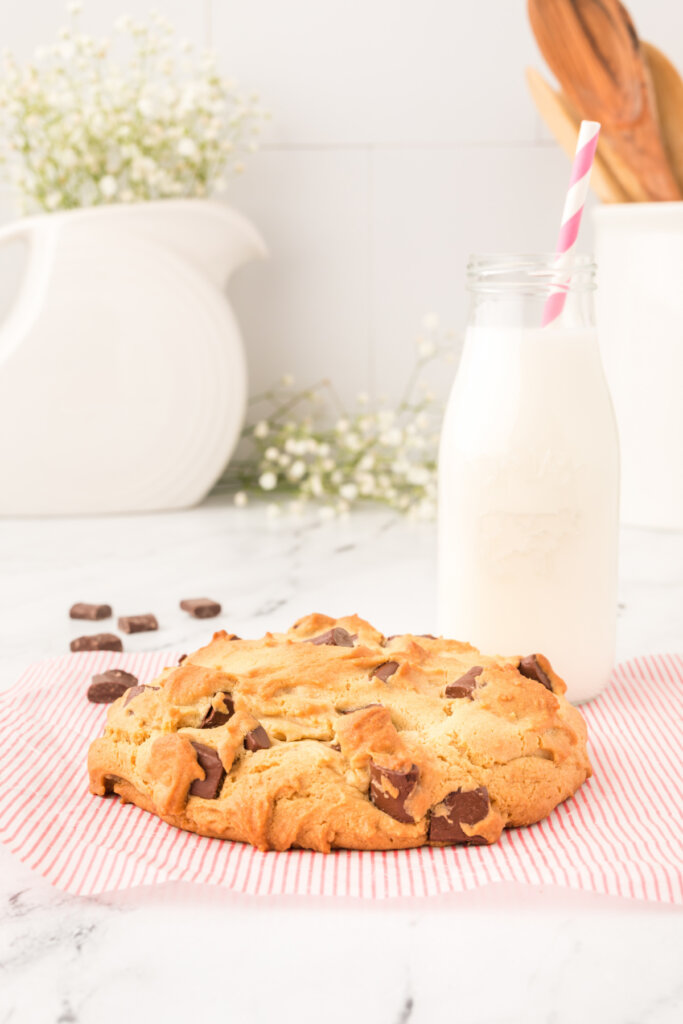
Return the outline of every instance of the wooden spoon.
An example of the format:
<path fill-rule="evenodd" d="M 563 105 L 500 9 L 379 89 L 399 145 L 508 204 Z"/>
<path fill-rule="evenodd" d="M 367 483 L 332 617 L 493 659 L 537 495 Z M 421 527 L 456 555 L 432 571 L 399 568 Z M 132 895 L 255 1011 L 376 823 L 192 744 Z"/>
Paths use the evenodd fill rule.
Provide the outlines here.
<path fill-rule="evenodd" d="M 642 40 L 641 44 L 651 74 L 664 143 L 674 173 L 680 187 L 683 191 L 683 79 L 676 68 L 661 50 L 649 43 Z"/>
<path fill-rule="evenodd" d="M 540 48 L 569 101 L 582 117 L 601 122 L 603 135 L 641 183 L 648 198 L 655 200 L 676 200 L 681 198 L 681 192 L 668 161 L 659 128 L 652 84 L 635 29 L 626 11 L 618 0 L 528 0 L 530 22 Z"/>
<path fill-rule="evenodd" d="M 580 123 L 580 119 L 561 94 L 555 91 L 535 68 L 526 68 L 526 78 L 532 97 L 541 116 L 561 147 L 569 157 L 573 159 Z M 599 141 L 591 174 L 591 186 L 600 199 L 605 202 L 626 202 L 630 198 L 627 192 L 620 184 L 603 158 Z"/>

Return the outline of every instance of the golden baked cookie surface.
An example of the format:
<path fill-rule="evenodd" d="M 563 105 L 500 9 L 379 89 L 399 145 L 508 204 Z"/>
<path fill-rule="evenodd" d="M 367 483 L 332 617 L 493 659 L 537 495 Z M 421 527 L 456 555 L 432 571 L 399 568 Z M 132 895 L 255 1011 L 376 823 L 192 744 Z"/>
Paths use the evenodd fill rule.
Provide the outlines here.
<path fill-rule="evenodd" d="M 564 698 L 565 685 L 541 655 L 491 659 L 465 643 L 410 634 L 386 638 L 356 615 L 335 620 L 315 613 L 300 620 L 285 634 L 267 634 L 262 640 L 243 640 L 224 633 L 146 687 L 133 687 L 110 707 L 104 735 L 92 743 L 88 759 L 91 792 L 100 796 L 114 792 L 180 828 L 280 851 L 295 846 L 327 852 L 332 848 L 387 849 L 433 844 L 496 842 L 503 828 L 537 822 L 578 789 L 590 774 L 584 719 Z"/>

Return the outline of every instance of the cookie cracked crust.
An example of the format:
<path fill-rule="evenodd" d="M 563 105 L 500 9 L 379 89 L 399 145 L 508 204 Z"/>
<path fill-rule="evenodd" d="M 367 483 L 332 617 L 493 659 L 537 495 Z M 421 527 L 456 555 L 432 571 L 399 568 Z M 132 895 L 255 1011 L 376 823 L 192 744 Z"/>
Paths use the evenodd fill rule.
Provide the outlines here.
<path fill-rule="evenodd" d="M 101 796 L 116 794 L 184 830 L 251 844 L 265 851 L 301 847 L 328 853 L 332 848 L 385 849 L 460 843 L 495 843 L 504 828 L 533 824 L 574 793 L 590 775 L 584 718 L 564 697 L 566 687 L 542 655 L 494 659 L 454 640 L 407 634 L 386 638 L 358 616 L 336 619 L 315 613 L 298 621 L 287 633 L 247 641 L 220 631 L 209 644 L 164 673 L 151 685 L 132 687 L 110 707 L 104 735 L 92 742 L 88 757 L 91 793 Z"/>

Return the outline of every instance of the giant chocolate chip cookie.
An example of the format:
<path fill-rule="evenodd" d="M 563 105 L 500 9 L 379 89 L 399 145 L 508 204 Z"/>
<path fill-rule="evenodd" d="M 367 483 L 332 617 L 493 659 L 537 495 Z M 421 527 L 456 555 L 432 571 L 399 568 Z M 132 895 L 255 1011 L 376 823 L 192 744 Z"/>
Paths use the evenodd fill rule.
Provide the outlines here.
<path fill-rule="evenodd" d="M 542 655 L 494 659 L 453 640 L 406 634 L 387 638 L 357 616 L 336 620 L 314 613 L 299 621 L 289 632 L 246 641 L 220 631 L 207 646 L 166 671 L 150 686 L 133 686 L 110 707 L 104 735 L 92 743 L 89 754 L 90 789 L 101 797 L 113 792 L 180 828 L 276 850 L 300 847 L 326 852 L 333 848 L 382 849 L 462 843 L 495 843 L 504 827 L 530 825 L 573 794 L 591 773 L 583 717 L 564 699 L 565 685 Z"/>

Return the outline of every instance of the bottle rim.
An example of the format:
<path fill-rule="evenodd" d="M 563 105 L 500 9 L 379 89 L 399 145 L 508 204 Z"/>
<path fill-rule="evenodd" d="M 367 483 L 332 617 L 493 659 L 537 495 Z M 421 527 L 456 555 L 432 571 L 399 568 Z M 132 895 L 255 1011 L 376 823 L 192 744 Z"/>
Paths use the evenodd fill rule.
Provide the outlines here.
<path fill-rule="evenodd" d="M 592 255 L 585 253 L 570 253 L 560 257 L 555 253 L 485 253 L 469 255 L 466 270 L 466 283 L 469 290 L 477 292 L 517 292 L 521 294 L 547 294 L 550 290 L 577 291 L 593 291 L 596 287 L 596 265 Z"/>

